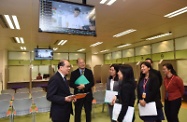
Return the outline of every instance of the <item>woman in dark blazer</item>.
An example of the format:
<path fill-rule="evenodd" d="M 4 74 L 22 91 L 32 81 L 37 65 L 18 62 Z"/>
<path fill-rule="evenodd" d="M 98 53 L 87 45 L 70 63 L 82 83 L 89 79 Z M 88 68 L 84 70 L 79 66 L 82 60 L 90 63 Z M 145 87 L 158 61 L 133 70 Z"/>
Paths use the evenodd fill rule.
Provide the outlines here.
<path fill-rule="evenodd" d="M 160 89 L 158 77 L 152 72 L 152 68 L 150 63 L 148 62 L 142 62 L 140 66 L 141 70 L 140 77 L 139 79 L 137 91 L 138 95 L 138 102 L 139 102 L 141 106 L 145 106 L 147 104 L 145 103 L 154 102 L 156 103 L 157 115 L 158 116 L 140 116 L 141 119 L 145 121 L 143 122 L 161 122 L 164 118 L 163 112 L 162 109 L 162 105 L 161 100 L 159 96 L 160 96 L 160 92 L 159 91 Z"/>
<path fill-rule="evenodd" d="M 107 81 L 107 90 L 116 91 L 118 91 L 119 87 L 118 74 L 117 74 L 119 70 L 118 69 L 118 65 L 114 64 L 113 63 L 110 67 L 109 71 L 110 75 Z M 115 122 L 113 119 L 112 121 L 112 117 L 113 105 L 112 106 L 110 102 L 108 105 L 108 108 L 111 121 L 111 122 Z"/>
<path fill-rule="evenodd" d="M 121 65 L 119 68 L 118 76 L 119 78 L 120 84 L 120 88 L 118 92 L 118 95 L 114 98 L 113 103 L 113 105 L 116 101 L 116 99 L 118 99 L 120 104 L 122 104 L 122 108 L 119 115 L 117 120 L 118 122 L 122 122 L 124 118 L 124 116 L 125 116 L 128 109 L 128 106 L 134 107 L 135 97 L 135 86 L 136 88 L 135 84 L 134 75 L 132 67 L 129 65 Z M 134 116 L 133 118 L 133 122 L 134 122 Z"/>

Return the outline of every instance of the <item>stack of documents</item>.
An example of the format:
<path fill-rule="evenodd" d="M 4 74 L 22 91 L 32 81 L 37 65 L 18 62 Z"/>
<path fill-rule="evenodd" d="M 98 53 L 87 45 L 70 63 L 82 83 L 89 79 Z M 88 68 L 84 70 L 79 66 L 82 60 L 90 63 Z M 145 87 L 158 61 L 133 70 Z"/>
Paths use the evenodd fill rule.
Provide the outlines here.
<path fill-rule="evenodd" d="M 105 97 L 105 101 L 104 99 L 105 103 L 111 103 L 115 95 L 118 95 L 118 92 L 116 91 L 106 90 Z"/>
<path fill-rule="evenodd" d="M 141 103 L 138 104 L 139 112 L 140 116 L 156 116 L 157 115 L 156 104 L 155 102 L 148 102 L 150 103 L 146 103 L 146 105 L 144 107 L 139 104 Z"/>

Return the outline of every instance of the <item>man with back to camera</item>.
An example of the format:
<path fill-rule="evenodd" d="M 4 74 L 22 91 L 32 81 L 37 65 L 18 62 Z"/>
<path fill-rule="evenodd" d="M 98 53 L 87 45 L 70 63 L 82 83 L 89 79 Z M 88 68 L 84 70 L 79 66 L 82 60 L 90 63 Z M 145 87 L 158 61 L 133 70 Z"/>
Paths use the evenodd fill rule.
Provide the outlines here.
<path fill-rule="evenodd" d="M 162 76 L 160 72 L 161 71 L 156 70 L 152 68 L 152 72 L 158 77 L 160 88 L 162 85 Z M 150 63 L 152 67 L 153 63 L 153 62 L 151 58 L 146 58 L 146 60 L 145 61 Z M 161 120 L 157 120 L 156 122 L 161 122 Z M 161 98 L 161 93 L 160 95 L 160 100 Z M 159 90 L 159 92 L 160 92 L 160 91 Z"/>
<path fill-rule="evenodd" d="M 70 92 L 69 87 L 67 81 L 65 77 L 68 73 L 69 75 L 70 68 L 70 64 L 67 60 L 63 60 L 58 63 L 58 70 L 55 75 L 51 77 L 48 83 L 47 92 L 47 99 L 52 102 L 51 103 L 50 116 L 53 122 L 69 122 L 70 116 L 70 114 L 73 114 L 72 103 L 72 101 L 76 101 L 75 97 Z"/>
<path fill-rule="evenodd" d="M 77 99 L 77 101 L 75 103 L 75 117 L 74 121 L 77 122 L 81 122 L 81 115 L 82 107 L 84 106 L 86 117 L 86 122 L 91 122 L 91 116 L 92 104 L 93 96 L 92 92 L 92 88 L 94 85 L 94 79 L 93 74 L 91 70 L 84 67 L 86 66 L 85 63 L 84 59 L 80 58 L 77 59 L 77 64 L 79 68 L 77 69 L 71 73 L 70 81 L 70 85 L 73 89 L 74 87 L 74 94 L 81 93 L 87 93 L 86 97 L 82 99 Z M 84 75 L 89 82 L 88 84 L 82 84 L 76 85 L 75 82 L 81 75 Z"/>
<path fill-rule="evenodd" d="M 83 29 L 84 23 L 83 25 L 83 20 L 80 15 L 81 10 L 79 8 L 75 8 L 74 11 L 73 15 L 70 15 L 67 20 L 68 21 L 67 24 L 67 28 L 79 29 Z"/>

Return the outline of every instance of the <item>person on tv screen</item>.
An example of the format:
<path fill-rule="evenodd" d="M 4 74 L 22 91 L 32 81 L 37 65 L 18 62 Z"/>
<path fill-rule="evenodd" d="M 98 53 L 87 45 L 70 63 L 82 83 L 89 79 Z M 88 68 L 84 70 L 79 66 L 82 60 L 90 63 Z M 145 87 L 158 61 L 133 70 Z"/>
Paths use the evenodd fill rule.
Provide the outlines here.
<path fill-rule="evenodd" d="M 70 15 L 67 20 L 68 20 L 67 24 L 67 28 L 80 29 L 84 29 L 82 27 L 84 26 L 83 21 L 80 15 L 81 10 L 79 8 L 75 8 L 73 14 L 74 15 Z"/>

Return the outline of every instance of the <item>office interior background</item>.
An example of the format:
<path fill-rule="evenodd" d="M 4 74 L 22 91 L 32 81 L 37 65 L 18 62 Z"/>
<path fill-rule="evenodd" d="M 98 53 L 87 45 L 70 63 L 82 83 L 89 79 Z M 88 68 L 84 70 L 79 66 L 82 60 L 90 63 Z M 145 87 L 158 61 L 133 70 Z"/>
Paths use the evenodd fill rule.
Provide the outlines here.
<path fill-rule="evenodd" d="M 162 71 L 162 64 L 166 62 L 172 63 L 178 74 L 183 79 L 185 87 L 187 84 L 187 35 L 187 0 L 116 0 L 112 5 L 108 5 L 109 0 L 102 4 L 101 5 L 101 0 L 87 0 L 86 4 L 95 6 L 96 36 L 89 36 L 65 34 L 53 33 L 48 33 L 38 32 L 39 20 L 39 0 L 1 0 L 0 7 L 0 13 L 1 17 L 0 22 L 0 81 L 0 91 L 7 88 L 11 88 L 11 84 L 16 83 L 25 82 L 29 83 L 28 87 L 32 87 L 32 80 L 34 80 L 39 72 L 42 74 L 53 74 L 57 69 L 56 64 L 57 66 L 59 60 L 64 59 L 68 59 L 72 65 L 72 70 L 76 69 L 76 59 L 79 57 L 84 58 L 88 67 L 92 69 L 94 73 L 95 81 L 105 83 L 108 76 L 109 65 L 114 63 L 121 64 L 125 63 L 129 64 L 133 67 L 135 74 L 135 78 L 138 79 L 140 70 L 139 67 L 139 63 L 148 57 L 153 59 L 154 63 L 153 67 L 158 70 Z M 50 48 L 54 49 L 53 60 L 34 60 L 34 54 L 33 50 L 38 47 L 41 48 Z M 14 29 L 10 27 L 7 23 L 4 15 L 9 15 L 12 21 L 12 15 L 16 15 L 20 26 L 18 30 L 13 22 Z M 177 15 L 166 17 L 166 15 L 177 10 L 181 9 L 182 7 L 184 11 L 179 11 Z M 82 4 L 83 0 L 65 0 L 68 1 Z M 68 40 L 64 45 L 57 45 L 62 40 Z M 23 38 L 23 43 L 19 43 L 15 40 L 17 36 L 21 41 Z M 123 35 L 119 34 L 124 31 Z M 94 43 L 97 46 L 93 46 Z"/>

